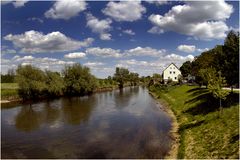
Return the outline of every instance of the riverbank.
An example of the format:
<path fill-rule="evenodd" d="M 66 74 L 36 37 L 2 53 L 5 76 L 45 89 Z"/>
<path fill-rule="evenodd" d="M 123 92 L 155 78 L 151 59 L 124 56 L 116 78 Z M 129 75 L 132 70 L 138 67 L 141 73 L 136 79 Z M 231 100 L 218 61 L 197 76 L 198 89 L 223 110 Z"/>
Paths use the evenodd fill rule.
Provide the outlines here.
<path fill-rule="evenodd" d="M 178 153 L 176 158 L 185 159 L 216 159 L 225 158 L 238 159 L 239 157 L 239 93 L 231 93 L 223 104 L 223 112 L 219 115 L 218 107 L 219 105 L 218 101 L 214 100 L 205 88 L 200 88 L 193 86 L 181 85 L 183 86 L 173 86 L 164 90 L 157 87 L 150 87 L 150 91 L 155 94 L 156 97 L 167 102 L 167 106 L 173 111 L 176 116 L 179 127 L 178 132 L 180 136 Z"/>
<path fill-rule="evenodd" d="M 169 131 L 170 135 L 168 136 L 170 136 L 172 140 L 171 147 L 170 151 L 168 153 L 165 157 L 165 159 L 177 159 L 177 157 L 179 146 L 179 138 L 180 136 L 178 132 L 179 126 L 177 122 L 177 119 L 175 115 L 168 105 L 167 102 L 162 99 L 160 99 L 158 95 L 154 92 L 149 91 L 150 94 L 161 104 L 160 107 L 160 108 L 168 114 L 172 120 L 172 124 L 170 132 Z"/>
<path fill-rule="evenodd" d="M 3 83 L 5 84 L 1 84 L 1 98 L 0 102 L 1 104 L 3 103 L 20 102 L 23 100 L 19 97 L 18 93 L 17 89 L 18 91 L 18 85 L 15 83 Z M 94 90 L 92 94 L 97 93 L 111 91 L 118 89 L 119 89 L 117 85 L 111 85 L 109 86 L 99 87 Z M 124 88 L 127 87 L 132 87 L 129 85 L 125 85 Z"/>

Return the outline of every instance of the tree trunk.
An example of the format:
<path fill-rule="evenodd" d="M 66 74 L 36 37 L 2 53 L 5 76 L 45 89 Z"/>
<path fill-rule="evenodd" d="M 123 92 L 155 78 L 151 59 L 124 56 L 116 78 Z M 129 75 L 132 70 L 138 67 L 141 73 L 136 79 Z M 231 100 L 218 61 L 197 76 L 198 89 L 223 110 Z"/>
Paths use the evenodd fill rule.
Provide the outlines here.
<path fill-rule="evenodd" d="M 220 102 L 219 115 L 220 118 L 220 115 L 222 115 L 222 111 L 223 111 L 221 97 L 220 99 Z"/>

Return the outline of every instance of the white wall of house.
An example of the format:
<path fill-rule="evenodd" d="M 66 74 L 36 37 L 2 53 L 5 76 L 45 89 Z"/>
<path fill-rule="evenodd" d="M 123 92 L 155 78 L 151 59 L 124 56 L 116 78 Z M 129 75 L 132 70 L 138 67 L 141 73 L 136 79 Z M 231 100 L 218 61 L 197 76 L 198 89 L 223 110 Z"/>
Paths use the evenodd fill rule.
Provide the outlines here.
<path fill-rule="evenodd" d="M 169 78 L 173 80 L 171 81 L 178 81 L 179 75 L 181 75 L 181 71 L 173 64 L 170 64 L 163 72 L 163 77 L 164 81 L 167 81 Z"/>

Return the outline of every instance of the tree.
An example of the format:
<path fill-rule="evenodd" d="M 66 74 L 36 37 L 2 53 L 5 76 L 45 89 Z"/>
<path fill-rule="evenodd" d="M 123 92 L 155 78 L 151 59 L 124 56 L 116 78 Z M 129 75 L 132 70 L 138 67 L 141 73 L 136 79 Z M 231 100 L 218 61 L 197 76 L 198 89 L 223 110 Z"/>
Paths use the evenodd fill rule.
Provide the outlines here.
<path fill-rule="evenodd" d="M 192 69 L 192 65 L 190 61 L 185 61 L 187 62 L 184 62 L 180 68 L 181 74 L 184 76 L 182 77 L 186 77 L 190 74 L 191 76 L 192 72 L 191 73 Z"/>
<path fill-rule="evenodd" d="M 90 73 L 90 69 L 87 67 L 83 67 L 79 64 L 75 64 L 71 66 L 66 66 L 64 70 L 63 71 L 64 80 L 65 92 L 68 95 L 82 95 L 92 93 L 95 88 L 96 88 L 97 82 L 96 78 Z"/>
<path fill-rule="evenodd" d="M 131 86 L 136 86 L 139 81 L 139 79 L 138 75 L 139 77 L 138 73 L 132 73 L 132 71 L 129 75 L 129 80 L 131 84 Z"/>
<path fill-rule="evenodd" d="M 239 82 L 239 32 L 230 31 L 227 36 L 224 43 L 222 54 L 219 56 L 222 60 L 220 63 L 222 72 L 224 77 L 226 77 L 227 84 L 228 83 L 231 87 L 232 89 L 233 85 L 240 85 L 238 84 Z"/>
<path fill-rule="evenodd" d="M 219 113 L 223 112 L 222 111 L 222 100 L 225 100 L 227 96 L 230 93 L 226 90 L 223 90 L 222 88 L 225 83 L 226 82 L 224 77 L 221 76 L 221 72 L 220 72 L 217 74 L 216 72 L 213 72 L 209 73 L 208 89 L 213 95 L 216 99 L 219 99 Z"/>
<path fill-rule="evenodd" d="M 126 83 L 129 79 L 129 73 L 128 69 L 124 68 L 121 68 L 117 67 L 114 75 L 114 80 L 116 80 L 118 82 L 119 88 L 123 88 L 125 82 Z"/>
<path fill-rule="evenodd" d="M 200 85 L 206 85 L 207 88 L 208 86 L 209 80 L 210 82 L 213 77 L 213 74 L 214 76 L 216 72 L 215 68 L 211 67 L 210 68 L 200 69 L 199 72 L 199 76 L 200 76 L 202 81 L 201 82 L 202 84 Z"/>
<path fill-rule="evenodd" d="M 27 66 L 18 66 L 18 67 L 16 71 L 17 75 L 16 76 L 16 82 L 18 83 L 19 87 L 19 96 L 24 99 L 22 100 L 30 99 L 34 99 L 42 97 L 44 93 L 45 90 L 46 92 L 46 88 L 47 88 L 45 83 L 46 77 L 43 71 L 30 65 L 25 65 Z"/>
<path fill-rule="evenodd" d="M 64 88 L 64 84 L 63 79 L 58 72 L 46 71 L 45 70 L 46 78 L 45 82 L 47 87 L 47 92 L 48 96 L 55 96 L 53 97 L 62 95 L 63 90 Z"/>

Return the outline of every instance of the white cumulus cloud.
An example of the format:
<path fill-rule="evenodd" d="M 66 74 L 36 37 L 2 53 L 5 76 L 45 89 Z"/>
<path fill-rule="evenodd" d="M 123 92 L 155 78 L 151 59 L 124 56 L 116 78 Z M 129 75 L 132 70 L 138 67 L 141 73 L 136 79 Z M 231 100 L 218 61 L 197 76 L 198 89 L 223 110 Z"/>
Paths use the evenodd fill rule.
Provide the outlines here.
<path fill-rule="evenodd" d="M 24 6 L 25 4 L 26 3 L 30 0 L 14 0 L 16 1 L 12 0 L 2 0 L 1 3 L 1 5 L 3 5 L 7 4 L 12 3 L 15 8 L 19 8 Z"/>
<path fill-rule="evenodd" d="M 64 55 L 64 58 L 74 59 L 75 58 L 82 58 L 86 56 L 86 54 L 82 52 L 73 52 L 75 53 L 71 53 Z"/>
<path fill-rule="evenodd" d="M 187 53 L 191 53 L 195 52 L 196 48 L 196 46 L 194 45 L 179 45 L 177 48 L 177 50 L 182 51 Z"/>
<path fill-rule="evenodd" d="M 213 39 L 223 39 L 226 35 L 226 33 L 229 29 L 225 22 L 230 16 L 233 11 L 233 6 L 222 0 L 217 1 L 188 1 L 184 3 L 186 4 L 173 6 L 168 12 L 163 15 L 156 14 L 152 14 L 149 19 L 155 27 L 156 26 L 165 31 L 174 31 L 183 34 L 192 36 L 198 39 L 208 40 Z"/>
<path fill-rule="evenodd" d="M 149 47 L 144 47 L 144 48 L 139 46 L 137 47 L 132 49 L 126 50 L 125 50 L 124 54 L 127 56 L 144 56 L 157 57 L 161 55 L 165 54 L 166 50 L 163 49 L 159 50 Z"/>
<path fill-rule="evenodd" d="M 87 14 L 86 18 L 87 20 L 87 27 L 89 27 L 92 31 L 92 32 L 100 34 L 100 39 L 105 40 L 110 40 L 112 35 L 107 32 L 111 30 L 111 23 L 112 23 L 111 19 L 107 18 L 107 19 L 100 20 L 95 17 L 91 14 Z"/>
<path fill-rule="evenodd" d="M 149 0 L 145 1 L 151 4 L 154 4 L 158 6 L 163 5 L 168 3 L 167 0 Z"/>
<path fill-rule="evenodd" d="M 124 30 L 123 33 L 130 35 L 135 35 L 135 31 L 134 33 L 131 29 L 126 29 L 128 30 Z"/>
<path fill-rule="evenodd" d="M 82 47 L 86 47 L 90 45 L 95 40 L 92 38 L 88 38 L 83 41 L 74 40 L 66 36 L 60 32 L 53 32 L 46 34 L 46 35 L 41 32 L 40 32 L 32 30 L 30 31 L 26 31 L 26 32 L 22 34 L 12 35 L 14 34 L 9 34 L 4 37 L 5 40 L 11 41 L 14 45 L 16 47 L 21 49 L 20 52 L 27 53 L 32 53 L 51 52 L 58 52 L 76 50 Z"/>
<path fill-rule="evenodd" d="M 58 0 L 60 1 L 56 1 L 53 6 L 49 10 L 45 12 L 45 17 L 47 18 L 58 19 L 62 19 L 67 20 L 78 15 L 81 12 L 85 10 L 86 10 L 87 4 L 84 0 Z"/>
<path fill-rule="evenodd" d="M 115 20 L 118 21 L 128 21 L 130 22 L 135 21 L 141 18 L 144 13 L 146 12 L 146 8 L 145 7 L 141 5 L 141 1 L 122 1 L 118 2 L 109 2 L 106 7 L 102 11 L 105 15 L 109 16 Z"/>
<path fill-rule="evenodd" d="M 118 58 L 122 56 L 122 53 L 121 55 L 120 50 L 116 50 L 111 48 L 103 48 L 95 47 L 93 48 L 88 48 L 86 51 L 86 53 L 92 55 L 101 57 L 105 58 L 107 57 L 111 57 Z"/>

